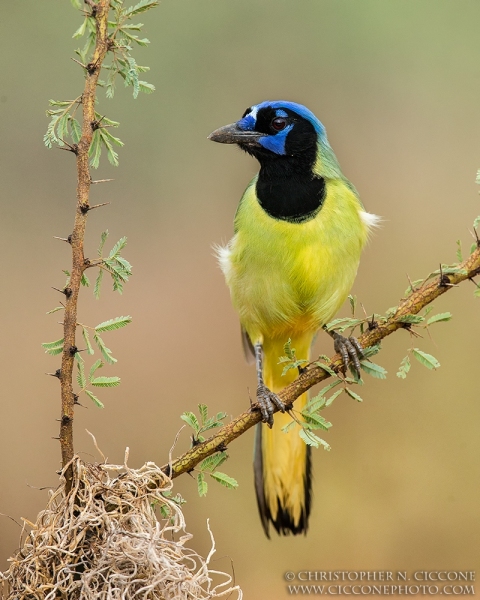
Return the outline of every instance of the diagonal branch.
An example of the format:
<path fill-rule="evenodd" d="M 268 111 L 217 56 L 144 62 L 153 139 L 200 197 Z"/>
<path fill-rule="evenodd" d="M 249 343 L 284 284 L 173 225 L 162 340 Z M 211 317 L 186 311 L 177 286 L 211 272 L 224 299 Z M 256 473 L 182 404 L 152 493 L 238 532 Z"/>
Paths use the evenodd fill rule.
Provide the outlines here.
<path fill-rule="evenodd" d="M 359 341 L 364 348 L 376 345 L 383 339 L 399 329 L 410 329 L 411 325 L 400 320 L 408 314 L 416 314 L 440 296 L 463 281 L 471 279 L 480 273 L 480 242 L 477 241 L 477 247 L 467 259 L 455 267 L 454 271 L 440 268 L 438 274 L 432 278 L 427 277 L 422 284 L 401 301 L 394 314 L 377 322 L 372 320 L 369 326 L 369 330 L 360 337 Z M 261 413 L 256 408 L 244 412 L 222 428 L 214 435 L 205 441 L 196 445 L 169 464 L 163 466 L 161 470 L 173 478 L 190 471 L 204 459 L 218 451 L 225 450 L 226 446 L 256 424 L 261 421 Z M 316 384 L 330 377 L 328 373 L 314 363 L 310 363 L 304 369 L 301 375 L 278 394 L 281 399 L 286 405 L 290 405 L 301 395 Z M 338 373 L 342 366 L 342 358 L 337 354 L 331 358 L 331 368 Z"/>
<path fill-rule="evenodd" d="M 73 423 L 75 399 L 72 382 L 74 358 L 76 351 L 75 339 L 77 316 L 77 305 L 81 279 L 85 268 L 84 255 L 84 240 L 86 223 L 89 206 L 89 196 L 91 181 L 89 166 L 89 150 L 92 142 L 93 132 L 92 124 L 95 120 L 95 105 L 96 89 L 102 64 L 108 50 L 108 26 L 109 0 L 99 0 L 98 3 L 88 2 L 95 9 L 92 14 L 96 23 L 96 44 L 92 60 L 86 67 L 84 91 L 81 100 L 83 112 L 82 135 L 75 150 L 77 169 L 77 208 L 73 231 L 69 239 L 72 247 L 72 267 L 69 285 L 64 291 L 66 298 L 64 322 L 64 343 L 60 373 L 61 391 L 61 412 L 60 439 L 63 467 L 70 463 L 66 473 L 66 491 L 70 491 L 73 476 L 72 459 L 74 455 L 73 438 Z"/>

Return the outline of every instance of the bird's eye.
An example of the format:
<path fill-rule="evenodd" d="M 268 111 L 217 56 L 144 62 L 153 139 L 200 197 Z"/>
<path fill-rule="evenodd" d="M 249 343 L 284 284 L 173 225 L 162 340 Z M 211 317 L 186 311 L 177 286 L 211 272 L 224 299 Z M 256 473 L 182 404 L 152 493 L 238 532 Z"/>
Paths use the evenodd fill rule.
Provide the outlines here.
<path fill-rule="evenodd" d="M 277 117 L 272 120 L 271 125 L 274 130 L 279 131 L 284 130 L 287 124 L 287 120 L 286 119 L 281 117 Z"/>

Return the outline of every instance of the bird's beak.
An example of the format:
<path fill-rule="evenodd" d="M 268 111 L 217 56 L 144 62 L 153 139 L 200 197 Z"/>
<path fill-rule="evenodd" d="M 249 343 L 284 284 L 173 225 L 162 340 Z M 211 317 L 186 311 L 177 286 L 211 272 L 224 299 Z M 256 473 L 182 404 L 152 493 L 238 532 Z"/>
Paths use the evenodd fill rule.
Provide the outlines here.
<path fill-rule="evenodd" d="M 220 143 L 235 144 L 258 145 L 258 140 L 264 135 L 255 131 L 241 130 L 237 123 L 232 123 L 216 130 L 209 135 L 208 139 Z"/>

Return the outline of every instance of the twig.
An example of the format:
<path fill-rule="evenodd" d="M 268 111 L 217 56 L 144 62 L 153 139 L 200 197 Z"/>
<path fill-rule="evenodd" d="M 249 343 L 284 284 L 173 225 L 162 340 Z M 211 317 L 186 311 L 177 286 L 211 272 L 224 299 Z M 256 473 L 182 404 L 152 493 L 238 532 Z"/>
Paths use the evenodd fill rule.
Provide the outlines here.
<path fill-rule="evenodd" d="M 108 26 L 109 0 L 99 0 L 98 4 L 86 2 L 96 9 L 92 14 L 96 24 L 96 44 L 92 60 L 87 66 L 84 90 L 82 96 L 83 120 L 81 137 L 76 147 L 77 181 L 77 210 L 71 239 L 72 253 L 72 267 L 64 319 L 64 343 L 61 368 L 61 399 L 62 403 L 61 416 L 60 439 L 63 468 L 70 464 L 65 472 L 67 493 L 71 490 L 73 475 L 72 460 L 74 456 L 73 433 L 73 423 L 75 399 L 73 391 L 72 377 L 74 358 L 70 348 L 75 347 L 75 337 L 77 318 L 77 305 L 81 279 L 85 268 L 83 247 L 88 210 L 81 210 L 89 206 L 89 195 L 91 180 L 89 168 L 89 149 L 92 142 L 93 132 L 91 124 L 95 119 L 95 105 L 96 89 L 101 66 L 108 50 Z"/>
<path fill-rule="evenodd" d="M 462 282 L 480 274 L 480 248 L 477 248 L 467 259 L 458 265 L 458 272 L 446 275 L 441 268 L 440 276 L 424 280 L 423 284 L 402 301 L 393 316 L 376 321 L 376 327 L 365 332 L 359 339 L 360 344 L 365 348 L 376 345 L 383 339 L 399 329 L 405 329 L 405 324 L 399 319 L 409 314 L 416 314 L 437 298 Z M 205 458 L 224 448 L 234 440 L 261 421 L 261 412 L 255 409 L 245 411 L 222 428 L 214 435 L 205 441 L 196 445 L 172 462 L 163 466 L 162 471 L 173 478 L 190 471 Z M 330 377 L 328 373 L 313 362 L 307 365 L 301 375 L 278 394 L 284 404 L 290 405 L 300 396 L 316 384 Z M 331 359 L 330 366 L 336 373 L 342 368 L 342 358 L 336 353 Z M 274 408 L 274 413 L 279 409 Z"/>

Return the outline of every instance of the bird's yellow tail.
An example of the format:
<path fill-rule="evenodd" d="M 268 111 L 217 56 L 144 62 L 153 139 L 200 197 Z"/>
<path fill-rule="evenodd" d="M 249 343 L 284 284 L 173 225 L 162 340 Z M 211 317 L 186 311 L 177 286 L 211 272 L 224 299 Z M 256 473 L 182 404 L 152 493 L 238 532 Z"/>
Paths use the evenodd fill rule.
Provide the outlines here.
<path fill-rule="evenodd" d="M 269 538 L 269 521 L 279 534 L 298 534 L 307 531 L 310 508 L 311 494 L 311 464 L 310 449 L 299 436 L 299 427 L 296 423 L 287 433 L 282 432 L 282 428 L 293 419 L 287 414 L 276 412 L 274 419 L 274 424 L 272 430 L 263 424 L 258 424 L 255 445 L 255 457 L 254 462 L 256 494 L 260 515 L 265 532 Z M 297 369 L 291 369 L 282 377 L 283 364 L 278 364 L 280 356 L 284 355 L 283 342 L 265 340 L 263 345 L 264 355 L 264 380 L 267 387 L 273 392 L 278 392 L 299 375 Z M 298 359 L 309 359 L 312 335 L 291 340 Z M 301 411 L 309 399 L 306 392 L 296 400 L 293 408 L 297 411 Z"/>

